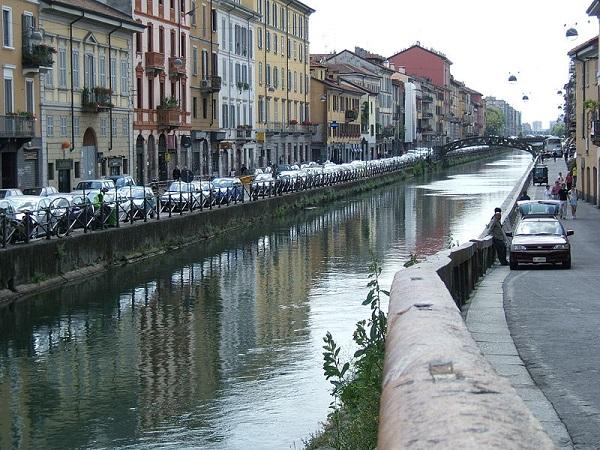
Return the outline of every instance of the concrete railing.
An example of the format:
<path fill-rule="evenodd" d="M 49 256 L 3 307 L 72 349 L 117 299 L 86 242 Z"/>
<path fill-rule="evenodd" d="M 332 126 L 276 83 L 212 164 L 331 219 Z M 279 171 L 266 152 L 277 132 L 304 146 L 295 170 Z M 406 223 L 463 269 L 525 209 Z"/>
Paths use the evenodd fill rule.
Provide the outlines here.
<path fill-rule="evenodd" d="M 388 330 L 381 399 L 378 449 L 383 450 L 406 448 L 453 448 L 468 449 L 553 448 L 552 442 L 506 378 L 497 375 L 482 354 L 466 327 L 458 307 L 467 300 L 479 278 L 483 276 L 494 260 L 490 237 L 482 237 L 454 249 L 442 251 L 415 266 L 397 273 L 392 284 L 388 320 Z M 506 213 L 504 221 L 513 224 L 517 219 L 516 200 L 524 188 L 529 185 L 532 162 L 521 182 L 514 189 L 502 206 Z"/>

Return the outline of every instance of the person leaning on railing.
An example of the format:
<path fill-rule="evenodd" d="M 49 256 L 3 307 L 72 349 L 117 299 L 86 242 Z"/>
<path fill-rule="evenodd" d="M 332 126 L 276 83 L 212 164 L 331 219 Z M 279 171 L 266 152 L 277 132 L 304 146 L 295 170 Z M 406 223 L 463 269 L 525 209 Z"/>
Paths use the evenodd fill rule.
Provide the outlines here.
<path fill-rule="evenodd" d="M 494 214 L 486 228 L 487 234 L 492 237 L 494 249 L 501 265 L 509 265 L 506 256 L 507 237 L 501 222 L 501 208 L 495 207 Z"/>

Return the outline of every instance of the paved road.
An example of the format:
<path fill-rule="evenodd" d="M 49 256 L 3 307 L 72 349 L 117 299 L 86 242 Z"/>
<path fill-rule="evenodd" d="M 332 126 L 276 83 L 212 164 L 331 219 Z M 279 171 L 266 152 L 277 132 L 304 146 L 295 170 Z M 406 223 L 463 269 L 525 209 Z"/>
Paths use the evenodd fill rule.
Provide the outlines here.
<path fill-rule="evenodd" d="M 509 328 L 519 353 L 534 380 L 551 402 L 567 429 L 576 449 L 600 449 L 600 235 L 600 210 L 587 203 L 579 201 L 577 220 L 568 219 L 563 222 L 566 228 L 575 230 L 575 235 L 571 238 L 572 252 L 572 270 L 542 269 L 511 271 L 504 283 L 504 306 Z M 564 160 L 549 161 L 549 180 L 555 180 L 559 171 L 565 172 Z M 529 194 L 534 198 L 542 198 L 542 189 L 537 187 Z"/>

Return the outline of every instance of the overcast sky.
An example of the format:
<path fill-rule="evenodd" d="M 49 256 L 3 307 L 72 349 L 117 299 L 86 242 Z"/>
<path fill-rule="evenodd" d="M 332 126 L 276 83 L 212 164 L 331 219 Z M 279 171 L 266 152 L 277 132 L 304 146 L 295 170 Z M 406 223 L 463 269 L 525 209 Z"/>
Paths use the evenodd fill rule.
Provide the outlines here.
<path fill-rule="evenodd" d="M 505 0 L 501 1 L 479 0 L 420 0 L 413 2 L 394 0 L 303 0 L 316 11 L 310 21 L 311 53 L 327 53 L 360 46 L 385 56 L 389 56 L 419 41 L 422 46 L 435 49 L 443 53 L 452 61 L 451 72 L 456 79 L 487 96 L 503 98 L 523 114 L 523 122 L 543 121 L 545 128 L 550 120 L 556 120 L 562 111 L 557 108 L 563 101 L 557 93 L 568 80 L 568 50 L 598 34 L 598 20 L 587 16 L 586 11 L 593 0 Z M 565 33 L 568 27 L 576 27 L 580 37 L 574 41 L 566 40 Z M 519 78 L 516 85 L 509 84 L 507 80 L 512 72 Z M 527 102 L 521 101 L 524 94 L 531 99 Z"/>

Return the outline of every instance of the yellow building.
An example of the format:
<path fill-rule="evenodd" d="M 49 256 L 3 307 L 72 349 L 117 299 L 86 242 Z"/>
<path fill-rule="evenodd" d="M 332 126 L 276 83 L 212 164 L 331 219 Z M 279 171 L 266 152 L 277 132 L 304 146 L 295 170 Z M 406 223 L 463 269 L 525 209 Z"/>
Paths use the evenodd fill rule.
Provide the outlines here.
<path fill-rule="evenodd" d="M 191 103 L 192 151 L 191 168 L 195 175 L 209 176 L 213 171 L 213 165 L 217 163 L 218 157 L 218 147 L 214 138 L 219 127 L 218 106 L 219 92 L 222 86 L 222 81 L 218 73 L 217 55 L 218 49 L 218 40 L 217 25 L 215 17 L 210 8 L 212 2 L 198 0 L 192 3 L 189 24 L 190 28 L 191 52 Z"/>
<path fill-rule="evenodd" d="M 133 21 L 131 16 L 95 0 L 79 0 L 73 4 L 46 0 L 40 6 L 40 25 L 44 31 L 44 43 L 54 48 L 56 52 L 52 69 L 45 73 L 41 96 L 42 153 L 47 159 L 47 179 L 49 184 L 58 187 L 61 192 L 70 192 L 80 180 L 98 178 L 102 176 L 129 173 L 133 157 L 133 140 L 132 136 L 133 112 L 131 99 L 132 91 L 132 62 L 133 34 L 144 30 L 143 26 Z"/>
<path fill-rule="evenodd" d="M 2 2 L 2 45 L 0 51 L 2 89 L 0 89 L 0 141 L 0 188 L 19 187 L 32 187 L 42 183 L 42 152 L 40 146 L 40 128 L 38 119 L 39 113 L 37 104 L 39 97 L 39 73 L 44 71 L 46 66 L 51 66 L 53 58 L 52 48 L 42 44 L 42 34 L 38 26 L 38 2 L 25 2 L 21 0 L 8 0 Z"/>
<path fill-rule="evenodd" d="M 316 64 L 313 68 L 314 75 L 311 79 L 311 108 L 313 120 L 318 124 L 316 134 L 313 138 L 312 146 L 313 150 L 312 159 L 317 160 L 328 160 L 338 163 L 345 163 L 357 159 L 364 159 L 361 133 L 361 108 L 363 96 L 369 95 L 364 89 L 349 82 L 333 77 L 323 76 L 328 72 Z"/>
<path fill-rule="evenodd" d="M 256 60 L 256 103 L 258 109 L 256 118 L 258 159 L 260 167 L 270 163 L 288 163 L 301 162 L 310 159 L 311 133 L 310 96 L 309 17 L 315 10 L 297 0 L 266 0 L 262 1 L 242 0 L 244 5 L 254 10 L 262 17 L 262 21 L 256 26 L 255 50 Z"/>
<path fill-rule="evenodd" d="M 572 66 L 574 70 L 574 79 L 570 88 L 574 91 L 574 98 L 575 104 L 570 106 L 576 124 L 575 137 L 577 160 L 577 178 L 576 183 L 580 198 L 594 204 L 598 204 L 598 170 L 600 154 L 600 106 L 596 76 L 598 69 L 598 37 L 595 37 L 570 51 L 569 55 L 572 59 Z"/>

